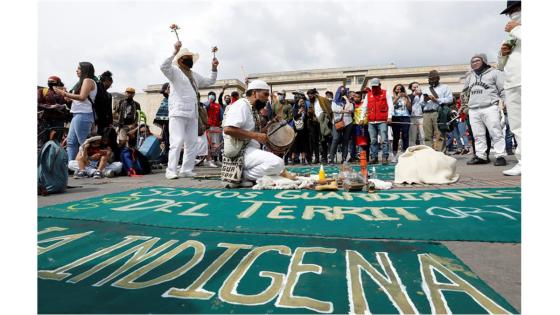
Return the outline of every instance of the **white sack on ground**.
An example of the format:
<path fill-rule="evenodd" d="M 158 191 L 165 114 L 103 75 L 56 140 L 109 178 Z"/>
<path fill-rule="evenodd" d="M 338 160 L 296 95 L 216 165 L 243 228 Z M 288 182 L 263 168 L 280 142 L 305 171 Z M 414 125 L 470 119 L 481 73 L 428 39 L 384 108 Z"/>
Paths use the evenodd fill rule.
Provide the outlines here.
<path fill-rule="evenodd" d="M 456 165 L 457 161 L 454 157 L 447 156 L 441 152 L 436 151 L 430 147 L 423 145 L 416 145 L 408 148 L 405 153 L 401 155 L 395 168 L 395 178 L 394 182 L 398 184 L 406 183 L 410 184 L 414 183 L 421 184 L 448 184 L 456 182 L 459 178 L 459 174 L 456 174 Z"/>

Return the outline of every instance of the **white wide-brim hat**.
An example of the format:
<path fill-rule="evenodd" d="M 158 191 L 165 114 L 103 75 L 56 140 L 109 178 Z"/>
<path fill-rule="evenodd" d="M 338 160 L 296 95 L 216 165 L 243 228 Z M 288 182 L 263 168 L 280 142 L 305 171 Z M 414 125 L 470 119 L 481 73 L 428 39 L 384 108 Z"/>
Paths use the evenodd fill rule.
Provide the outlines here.
<path fill-rule="evenodd" d="M 198 53 L 194 53 L 190 51 L 186 48 L 181 48 L 180 50 L 175 56 L 172 63 L 177 66 L 178 66 L 178 60 L 185 56 L 192 56 L 193 62 L 193 64 L 196 63 L 199 58 L 199 54 Z"/>

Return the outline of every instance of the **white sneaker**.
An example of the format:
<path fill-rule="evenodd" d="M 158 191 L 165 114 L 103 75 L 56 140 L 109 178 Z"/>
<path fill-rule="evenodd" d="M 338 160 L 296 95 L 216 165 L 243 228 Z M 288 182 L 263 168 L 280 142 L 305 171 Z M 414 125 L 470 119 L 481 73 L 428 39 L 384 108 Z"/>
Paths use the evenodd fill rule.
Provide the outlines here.
<path fill-rule="evenodd" d="M 205 162 L 204 160 L 204 166 L 213 168 L 217 168 L 218 167 L 214 162 L 213 160 L 208 161 L 207 159 Z"/>
<path fill-rule="evenodd" d="M 167 177 L 165 178 L 170 180 L 174 179 L 177 179 L 178 177 L 179 176 L 175 173 L 171 173 L 173 172 L 166 171 L 165 177 Z"/>
<path fill-rule="evenodd" d="M 514 167 L 508 170 L 502 171 L 503 174 L 507 176 L 520 176 L 521 174 L 521 163 L 517 163 Z"/>
<path fill-rule="evenodd" d="M 180 172 L 178 176 L 180 178 L 182 178 L 193 177 L 197 175 L 197 173 L 190 171 L 186 171 L 188 172 Z"/>
<path fill-rule="evenodd" d="M 115 172 L 112 170 L 105 170 L 104 172 L 104 176 L 108 178 L 111 178 L 115 176 Z"/>
<path fill-rule="evenodd" d="M 397 163 L 397 155 L 395 154 L 394 153 L 390 162 L 393 163 Z"/>

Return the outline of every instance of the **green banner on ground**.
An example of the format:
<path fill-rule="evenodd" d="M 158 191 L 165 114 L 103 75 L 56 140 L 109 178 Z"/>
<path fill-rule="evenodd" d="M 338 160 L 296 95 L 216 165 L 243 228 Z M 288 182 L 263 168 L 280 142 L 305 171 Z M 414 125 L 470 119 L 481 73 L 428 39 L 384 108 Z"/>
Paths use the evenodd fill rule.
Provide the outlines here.
<path fill-rule="evenodd" d="M 394 180 L 395 165 L 390 164 L 388 165 L 374 165 L 376 173 L 376 177 L 381 180 L 390 181 Z M 287 167 L 288 171 L 300 175 L 318 175 L 321 166 L 305 166 L 303 167 Z M 324 170 L 327 175 L 332 176 L 332 174 L 338 174 L 340 171 L 340 166 L 324 166 Z M 353 165 L 355 166 L 351 166 L 354 171 L 359 172 L 360 170 L 360 166 Z M 372 165 L 368 165 L 367 168 L 369 174 L 373 173 L 372 172 Z"/>
<path fill-rule="evenodd" d="M 361 238 L 376 238 L 430 240 L 457 240 L 511 242 L 520 242 L 521 228 L 521 188 L 457 189 L 390 191 L 372 193 L 328 192 L 319 192 L 307 190 L 260 191 L 250 190 L 223 190 L 161 187 L 146 188 L 40 208 L 38 212 L 39 217 L 68 218 L 132 223 L 147 225 L 205 230 L 242 232 L 334 236 Z"/>
<path fill-rule="evenodd" d="M 369 312 L 374 313 L 516 313 L 515 309 L 488 286 L 442 245 L 431 243 L 359 240 L 290 236 L 268 236 L 238 233 L 206 232 L 107 222 L 38 218 L 38 313 L 359 313 Z"/>

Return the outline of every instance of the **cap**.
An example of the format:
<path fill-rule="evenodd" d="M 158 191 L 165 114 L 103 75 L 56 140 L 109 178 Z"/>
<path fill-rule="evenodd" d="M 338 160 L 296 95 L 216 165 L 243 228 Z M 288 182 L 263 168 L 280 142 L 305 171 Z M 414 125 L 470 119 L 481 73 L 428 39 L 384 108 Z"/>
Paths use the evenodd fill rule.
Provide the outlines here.
<path fill-rule="evenodd" d="M 370 85 L 371 86 L 380 86 L 380 82 L 379 78 L 373 78 L 372 80 L 371 78 Z"/>
<path fill-rule="evenodd" d="M 61 82 L 61 79 L 57 76 L 53 76 L 55 75 L 48 77 L 48 81 L 52 81 Z"/>
<path fill-rule="evenodd" d="M 487 55 L 483 53 L 478 53 L 474 55 L 471 59 L 472 62 L 472 59 L 476 58 L 480 58 L 483 62 L 484 64 L 488 64 L 487 59 Z"/>
<path fill-rule="evenodd" d="M 270 88 L 270 87 L 265 81 L 261 80 L 253 80 L 248 84 L 247 91 L 252 90 L 269 90 Z"/>
<path fill-rule="evenodd" d="M 135 93 L 135 89 L 131 87 L 127 87 L 129 88 L 126 88 L 125 92 Z"/>

